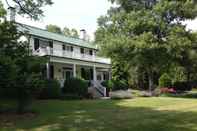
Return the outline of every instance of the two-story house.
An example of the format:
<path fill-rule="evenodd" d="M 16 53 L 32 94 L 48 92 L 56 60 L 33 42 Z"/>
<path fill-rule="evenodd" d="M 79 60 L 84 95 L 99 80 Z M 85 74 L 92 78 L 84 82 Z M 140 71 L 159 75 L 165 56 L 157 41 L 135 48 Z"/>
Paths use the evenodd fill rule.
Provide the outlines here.
<path fill-rule="evenodd" d="M 100 82 L 106 80 L 111 79 L 111 61 L 110 59 L 97 56 L 98 49 L 96 45 L 83 40 L 64 36 L 64 35 L 49 32 L 45 30 L 27 25 L 22 24 L 18 24 L 18 30 L 21 31 L 26 32 L 29 44 L 29 48 L 32 50 L 33 54 L 39 56 L 46 57 L 47 61 L 46 66 L 46 77 L 49 79 L 58 79 L 63 87 L 63 81 L 72 77 L 80 77 L 91 82 L 94 88 L 104 96 L 106 96 L 106 89 L 101 86 Z"/>

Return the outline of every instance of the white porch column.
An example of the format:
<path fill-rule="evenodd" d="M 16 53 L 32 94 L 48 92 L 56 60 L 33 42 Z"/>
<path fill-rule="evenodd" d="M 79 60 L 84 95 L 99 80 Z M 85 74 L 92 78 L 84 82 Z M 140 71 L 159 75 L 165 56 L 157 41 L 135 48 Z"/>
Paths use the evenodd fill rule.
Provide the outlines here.
<path fill-rule="evenodd" d="M 97 81 L 97 77 L 96 66 L 94 64 L 93 69 L 93 81 Z"/>
<path fill-rule="evenodd" d="M 46 65 L 46 71 L 47 79 L 50 79 L 50 69 L 49 62 L 47 62 Z"/>
<path fill-rule="evenodd" d="M 76 64 L 73 64 L 73 77 L 77 77 L 76 72 Z"/>

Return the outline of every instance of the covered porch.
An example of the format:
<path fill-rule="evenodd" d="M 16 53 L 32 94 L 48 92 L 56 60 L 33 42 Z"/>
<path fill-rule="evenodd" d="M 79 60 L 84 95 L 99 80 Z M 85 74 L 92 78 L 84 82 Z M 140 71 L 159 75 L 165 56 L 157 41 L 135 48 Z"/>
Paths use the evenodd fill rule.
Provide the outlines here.
<path fill-rule="evenodd" d="M 53 62 L 49 62 L 51 63 L 47 63 L 47 68 L 46 72 L 48 80 L 49 79 L 55 79 L 59 81 L 60 81 L 62 88 L 63 86 L 63 84 L 66 79 L 71 79 L 69 78 L 76 77 L 81 78 L 88 81 L 97 81 L 99 83 L 103 82 L 101 81 L 110 80 L 111 78 L 111 69 L 107 68 L 99 67 L 94 66 L 96 65 L 91 66 L 87 66 L 76 64 L 69 64 Z"/>

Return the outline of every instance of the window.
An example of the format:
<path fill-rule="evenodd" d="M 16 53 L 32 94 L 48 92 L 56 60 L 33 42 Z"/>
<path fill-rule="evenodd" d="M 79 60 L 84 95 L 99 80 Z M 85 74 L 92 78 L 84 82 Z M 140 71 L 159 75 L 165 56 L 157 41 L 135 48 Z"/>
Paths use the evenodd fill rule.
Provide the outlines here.
<path fill-rule="evenodd" d="M 65 45 L 62 45 L 62 50 L 64 50 L 65 52 L 66 48 Z"/>
<path fill-rule="evenodd" d="M 89 50 L 89 55 L 93 56 L 91 55 L 93 55 L 93 51 L 91 50 Z"/>
<path fill-rule="evenodd" d="M 40 49 L 39 48 L 40 44 L 39 43 L 39 39 L 38 38 L 34 38 L 34 50 Z"/>
<path fill-rule="evenodd" d="M 71 52 L 73 52 L 73 46 L 69 47 L 71 48 Z"/>
<path fill-rule="evenodd" d="M 81 54 L 84 54 L 84 48 L 81 48 L 80 50 Z"/>
<path fill-rule="evenodd" d="M 53 41 L 49 41 L 49 47 L 52 48 L 53 48 Z"/>

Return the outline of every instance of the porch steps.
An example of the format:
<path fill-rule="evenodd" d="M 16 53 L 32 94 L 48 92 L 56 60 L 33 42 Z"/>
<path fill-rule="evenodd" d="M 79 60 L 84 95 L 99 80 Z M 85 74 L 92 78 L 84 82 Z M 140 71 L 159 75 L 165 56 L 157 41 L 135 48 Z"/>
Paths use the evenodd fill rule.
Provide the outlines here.
<path fill-rule="evenodd" d="M 98 99 L 103 98 L 103 96 L 97 89 L 93 87 L 89 87 L 88 89 L 88 93 L 90 93 L 93 97 L 93 98 L 97 99 L 100 98 Z"/>

